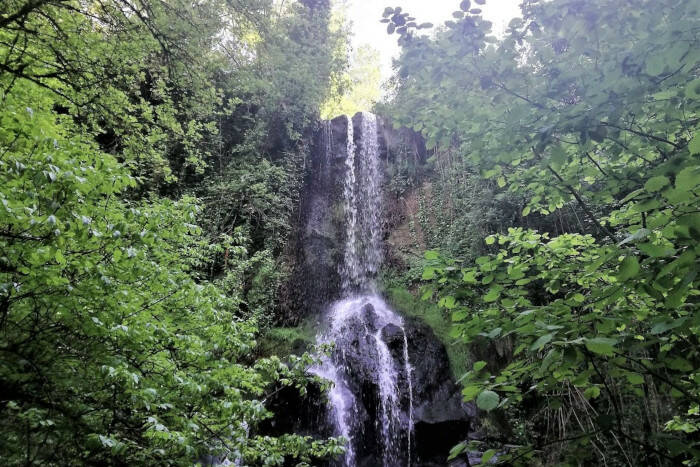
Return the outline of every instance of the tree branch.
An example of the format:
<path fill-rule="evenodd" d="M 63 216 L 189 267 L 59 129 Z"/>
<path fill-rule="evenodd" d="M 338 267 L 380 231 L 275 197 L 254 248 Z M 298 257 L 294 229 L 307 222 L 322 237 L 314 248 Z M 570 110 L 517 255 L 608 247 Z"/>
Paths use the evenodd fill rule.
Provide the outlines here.
<path fill-rule="evenodd" d="M 577 201 L 587 216 L 596 226 L 603 233 L 615 244 L 617 241 L 613 233 L 603 226 L 597 219 L 578 192 L 559 175 L 550 165 L 545 163 L 546 167 Z M 534 146 L 531 149 L 539 161 L 544 163 L 541 155 Z"/>

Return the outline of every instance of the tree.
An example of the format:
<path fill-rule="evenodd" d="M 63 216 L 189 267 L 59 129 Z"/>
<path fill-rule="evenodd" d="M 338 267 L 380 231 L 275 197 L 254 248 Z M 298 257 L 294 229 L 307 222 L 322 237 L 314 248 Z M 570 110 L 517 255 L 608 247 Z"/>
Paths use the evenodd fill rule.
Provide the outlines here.
<path fill-rule="evenodd" d="M 698 339 L 698 193 L 698 81 L 697 2 L 597 1 L 561 0 L 523 3 L 523 17 L 514 19 L 502 41 L 490 35 L 490 23 L 481 18 L 479 6 L 466 1 L 433 39 L 414 34 L 417 27 L 401 9 L 388 8 L 385 15 L 403 48 L 399 71 L 400 91 L 389 110 L 397 123 L 425 134 L 429 145 L 457 146 L 470 168 L 508 192 L 528 199 L 521 215 L 556 213 L 574 204 L 586 219 L 578 231 L 554 237 L 533 231 L 513 228 L 485 239 L 490 253 L 465 266 L 431 251 L 423 278 L 434 282 L 425 295 L 437 294 L 455 322 L 454 337 L 469 342 L 497 343 L 510 349 L 508 363 L 478 362 L 466 376 L 465 396 L 485 410 L 508 409 L 524 447 L 501 459 L 526 464 L 550 454 L 553 461 L 647 463 L 696 465 L 700 454 L 692 434 L 698 430 L 697 409 L 700 398 Z M 553 418 L 578 421 L 546 425 Z"/>
<path fill-rule="evenodd" d="M 3 458 L 11 464 L 82 463 L 190 464 L 198 456 L 211 453 L 248 459 L 269 458 L 268 463 L 279 463 L 288 454 L 303 459 L 335 450 L 291 435 L 278 441 L 247 434 L 257 421 L 269 416 L 259 399 L 281 377 L 289 384 L 300 384 L 304 364 L 288 367 L 275 358 L 247 365 L 245 358 L 253 344 L 254 324 L 239 319 L 231 301 L 210 284 L 198 284 L 189 276 L 186 257 L 194 253 L 200 229 L 192 223 L 196 215 L 194 201 L 124 202 L 118 198 L 136 182 L 114 159 L 66 129 L 65 119 L 51 114 L 52 96 L 30 84 L 19 82 L 3 102 L 0 212 L 1 356 Z"/>
<path fill-rule="evenodd" d="M 305 391 L 308 356 L 287 360 L 252 358 L 261 324 L 272 315 L 270 292 L 278 279 L 264 275 L 280 257 L 295 190 L 292 163 L 303 152 L 299 136 L 312 121 L 327 86 L 328 56 L 314 43 L 326 33 L 324 2 L 296 3 L 281 11 L 268 1 L 224 2 L 136 1 L 10 0 L 2 4 L 0 16 L 0 387 L 0 456 L 7 465 L 189 465 L 209 454 L 256 465 L 307 464 L 342 452 L 339 443 L 289 434 L 278 437 L 261 436 L 257 424 L 272 415 L 265 407 L 266 396 L 286 385 Z M 211 221 L 220 215 L 212 195 L 228 195 L 211 174 L 236 176 L 229 194 L 246 197 L 225 213 L 238 220 Z M 276 76 L 278 88 L 264 82 L 272 68 L 292 57 L 299 59 L 298 67 Z M 283 128 L 269 139 L 249 129 Z M 271 160 L 260 174 L 257 168 L 266 156 Z M 272 114 L 287 101 L 287 113 Z M 204 207 L 192 194 L 204 194 Z"/>

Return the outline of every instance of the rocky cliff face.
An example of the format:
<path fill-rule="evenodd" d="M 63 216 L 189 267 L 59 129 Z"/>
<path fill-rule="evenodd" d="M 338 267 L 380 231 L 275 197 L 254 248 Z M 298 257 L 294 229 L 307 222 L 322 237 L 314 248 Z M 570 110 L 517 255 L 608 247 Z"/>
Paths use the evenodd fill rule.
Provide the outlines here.
<path fill-rule="evenodd" d="M 344 218 L 342 198 L 343 192 L 343 183 L 348 146 L 347 142 L 348 126 L 352 122 L 347 116 L 341 116 L 330 121 L 320 122 L 313 137 L 310 154 L 305 163 L 305 172 L 298 214 L 296 238 L 292 242 L 292 253 L 294 260 L 293 272 L 287 288 L 285 307 L 282 311 L 286 322 L 296 324 L 300 319 L 320 313 L 326 305 L 337 299 L 340 292 L 340 279 L 338 265 L 342 262 L 344 238 L 343 222 Z"/>
<path fill-rule="evenodd" d="M 358 114 L 353 117 L 341 116 L 329 121 L 319 122 L 311 140 L 309 155 L 305 161 L 304 178 L 297 215 L 296 230 L 291 242 L 289 255 L 293 258 L 293 270 L 290 281 L 284 286 L 281 319 L 287 324 L 295 325 L 303 318 L 321 313 L 328 304 L 339 298 L 341 285 L 338 265 L 342 263 L 345 238 L 343 203 L 343 187 L 348 147 L 348 124 L 353 126 L 353 141 L 355 148 L 363 137 Z M 408 152 L 417 165 L 424 164 L 427 156 L 425 145 L 421 137 L 412 131 L 404 129 L 395 130 L 380 118 L 378 122 L 378 141 L 380 161 L 383 170 L 395 162 L 399 153 L 405 158 Z M 406 214 L 405 200 L 385 191 L 383 205 L 382 237 L 386 239 L 394 235 Z M 384 243 L 384 256 L 393 257 L 392 246 Z"/>

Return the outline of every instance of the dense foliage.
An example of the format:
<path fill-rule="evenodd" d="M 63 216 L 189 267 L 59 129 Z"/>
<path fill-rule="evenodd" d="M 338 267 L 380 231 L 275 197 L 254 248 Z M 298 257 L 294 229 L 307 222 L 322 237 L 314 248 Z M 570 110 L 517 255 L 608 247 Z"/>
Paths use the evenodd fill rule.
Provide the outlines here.
<path fill-rule="evenodd" d="M 0 388 L 0 455 L 5 465 L 190 465 L 211 455 L 256 465 L 279 465 L 288 460 L 304 464 L 341 451 L 337 442 L 316 441 L 297 435 L 265 437 L 256 430 L 257 424 L 271 415 L 264 406 L 267 396 L 285 385 L 305 390 L 308 357 L 254 359 L 255 337 L 274 313 L 275 289 L 283 274 L 284 246 L 298 189 L 300 160 L 305 152 L 302 137 L 316 118 L 336 62 L 329 48 L 329 6 L 324 1 L 282 2 L 259 0 L 237 2 L 19 0 L 7 0 L 0 5 Z"/>
<path fill-rule="evenodd" d="M 500 461 L 519 464 L 543 463 L 653 465 L 700 464 L 697 433 L 700 428 L 699 279 L 700 185 L 700 91 L 699 2 L 682 0 L 595 0 L 523 1 L 522 18 L 514 19 L 502 39 L 491 36 L 491 24 L 480 16 L 483 0 L 464 0 L 449 22 L 431 37 L 419 35 L 423 28 L 399 8 L 384 11 L 390 33 L 397 33 L 404 52 L 398 64 L 399 92 L 387 110 L 397 123 L 423 133 L 430 147 L 449 147 L 461 157 L 462 168 L 488 181 L 488 186 L 524 204 L 508 226 L 501 217 L 479 248 L 487 253 L 474 259 L 468 246 L 426 253 L 425 298 L 435 296 L 453 318 L 452 336 L 460 341 L 493 348 L 498 357 L 475 362 L 463 381 L 465 398 L 498 415 L 512 430 L 488 441 L 486 460 L 500 450 Z M 538 231 L 524 227 L 523 218 L 534 216 L 561 224 Z M 447 182 L 464 185 L 474 178 L 455 174 Z M 563 211 L 577 222 L 560 222 Z M 455 202 L 468 198 L 466 185 Z"/>

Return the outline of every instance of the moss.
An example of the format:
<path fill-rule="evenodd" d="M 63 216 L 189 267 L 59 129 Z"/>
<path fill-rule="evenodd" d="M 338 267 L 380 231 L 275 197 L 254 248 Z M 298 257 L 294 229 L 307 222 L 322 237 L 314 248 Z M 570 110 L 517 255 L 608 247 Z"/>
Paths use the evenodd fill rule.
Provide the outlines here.
<path fill-rule="evenodd" d="M 434 303 L 421 300 L 413 295 L 410 291 L 399 287 L 395 287 L 385 290 L 385 294 L 395 310 L 405 316 L 419 319 L 428 325 L 446 348 L 453 377 L 458 381 L 471 367 L 469 349 L 467 345 L 456 341 L 450 335 L 451 323 L 449 315 L 447 315 Z"/>
<path fill-rule="evenodd" d="M 262 357 L 268 357 L 272 356 L 285 357 L 293 354 L 300 355 L 309 349 L 315 342 L 315 327 L 309 322 L 304 322 L 300 326 L 294 327 L 277 327 L 271 328 L 258 339 L 257 353 Z"/>

